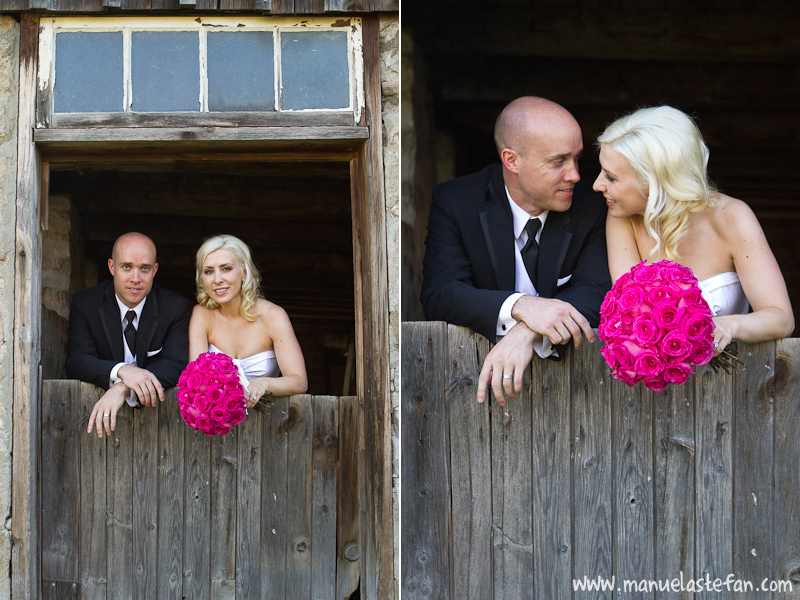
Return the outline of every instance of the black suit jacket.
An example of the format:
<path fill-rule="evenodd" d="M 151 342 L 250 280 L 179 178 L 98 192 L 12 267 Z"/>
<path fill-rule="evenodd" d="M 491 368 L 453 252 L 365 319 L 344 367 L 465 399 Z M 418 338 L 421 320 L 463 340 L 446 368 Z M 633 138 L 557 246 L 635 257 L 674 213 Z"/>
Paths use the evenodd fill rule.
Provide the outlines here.
<path fill-rule="evenodd" d="M 477 173 L 440 184 L 434 189 L 426 242 L 421 299 L 427 320 L 443 320 L 453 324 L 466 326 L 494 341 L 496 337 L 497 319 L 502 304 L 515 290 L 515 240 L 513 230 L 513 218 L 505 190 L 501 167 L 494 164 Z M 601 195 L 592 191 L 589 185 L 580 182 L 575 187 L 571 209 L 562 213 L 550 211 L 541 234 L 538 261 L 538 281 L 533 282 L 540 296 L 560 299 L 571 304 L 585 316 L 594 328 L 599 325 L 599 307 L 611 285 L 608 267 L 605 234 L 606 205 Z M 568 276 L 572 278 L 558 286 L 558 281 Z"/>
<path fill-rule="evenodd" d="M 113 281 L 108 281 L 73 295 L 69 320 L 66 367 L 67 377 L 93 383 L 107 390 L 111 371 L 116 364 L 124 361 L 123 333 L 119 307 L 115 297 Z M 188 326 L 192 305 L 187 299 L 154 284 L 142 310 L 137 331 L 136 352 L 137 366 L 146 369 L 155 375 L 165 389 L 174 386 L 188 362 L 189 349 L 188 336 Z"/>

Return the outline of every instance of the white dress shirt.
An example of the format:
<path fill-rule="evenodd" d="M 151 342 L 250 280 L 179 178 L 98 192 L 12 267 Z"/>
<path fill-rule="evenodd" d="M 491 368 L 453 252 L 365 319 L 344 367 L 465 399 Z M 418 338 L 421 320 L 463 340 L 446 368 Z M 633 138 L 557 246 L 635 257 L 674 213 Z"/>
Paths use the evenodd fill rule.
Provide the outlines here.
<path fill-rule="evenodd" d="M 141 314 L 147 298 L 146 297 L 138 304 L 132 308 L 127 307 L 115 293 L 115 298 L 118 304 L 120 312 L 120 319 L 121 329 L 123 333 L 124 361 L 115 365 L 110 374 L 110 387 L 123 380 L 118 375 L 119 369 L 126 364 L 136 365 L 134 349 L 130 349 L 124 335 L 124 331 L 127 324 L 126 316 L 129 310 L 133 310 L 136 314 L 132 324 L 138 331 Z M 138 407 L 139 403 L 135 396 L 134 392 L 130 391 L 126 400 L 129 405 Z"/>

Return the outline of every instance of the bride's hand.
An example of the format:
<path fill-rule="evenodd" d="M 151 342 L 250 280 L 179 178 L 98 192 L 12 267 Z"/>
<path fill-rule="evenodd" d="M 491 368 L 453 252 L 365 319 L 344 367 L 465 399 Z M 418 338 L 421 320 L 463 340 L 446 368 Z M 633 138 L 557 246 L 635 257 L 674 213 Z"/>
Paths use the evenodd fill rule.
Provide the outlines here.
<path fill-rule="evenodd" d="M 267 384 L 268 378 L 255 378 L 249 381 L 247 400 L 246 407 L 251 408 L 256 405 L 260 398 L 268 393 L 268 386 Z"/>
<path fill-rule="evenodd" d="M 732 324 L 729 318 L 724 316 L 722 317 L 715 317 L 713 320 L 715 324 L 714 334 L 715 350 L 715 355 L 720 354 L 733 339 L 733 333 Z"/>

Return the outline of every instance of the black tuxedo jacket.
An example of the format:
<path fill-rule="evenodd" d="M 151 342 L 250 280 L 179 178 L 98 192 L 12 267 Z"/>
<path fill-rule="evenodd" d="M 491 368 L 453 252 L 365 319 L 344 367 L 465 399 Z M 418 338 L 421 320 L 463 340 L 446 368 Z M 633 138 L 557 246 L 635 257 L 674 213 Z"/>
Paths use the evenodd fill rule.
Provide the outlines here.
<path fill-rule="evenodd" d="M 116 364 L 124 361 L 123 331 L 120 316 L 120 309 L 115 297 L 113 281 L 108 281 L 73 295 L 69 320 L 66 367 L 67 377 L 89 382 L 107 390 L 111 371 Z M 142 310 L 137 331 L 136 350 L 137 366 L 146 369 L 155 375 L 165 389 L 174 386 L 188 362 L 189 349 L 188 336 L 188 326 L 192 305 L 187 299 L 154 284 Z"/>
<path fill-rule="evenodd" d="M 497 318 L 502 304 L 515 290 L 515 240 L 513 230 L 513 218 L 505 190 L 501 166 L 488 166 L 477 173 L 440 184 L 434 188 L 423 267 L 421 299 L 426 318 L 469 327 L 492 341 L 496 339 Z M 601 195 L 592 191 L 588 185 L 581 182 L 575 187 L 571 208 L 567 211 L 549 213 L 540 237 L 538 261 L 538 281 L 533 282 L 540 296 L 560 299 L 571 304 L 585 316 L 594 328 L 599 325 L 599 309 L 605 294 L 611 287 L 605 238 L 606 205 Z"/>

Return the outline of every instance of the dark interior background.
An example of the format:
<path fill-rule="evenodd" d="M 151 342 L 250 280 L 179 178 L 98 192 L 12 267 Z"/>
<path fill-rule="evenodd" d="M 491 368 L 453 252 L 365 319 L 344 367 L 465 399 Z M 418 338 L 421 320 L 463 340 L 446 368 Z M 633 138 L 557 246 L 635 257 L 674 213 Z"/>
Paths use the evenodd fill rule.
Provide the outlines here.
<path fill-rule="evenodd" d="M 249 245 L 261 274 L 264 296 L 287 310 L 304 353 L 309 376 L 309 394 L 342 394 L 347 373 L 351 394 L 354 389 L 354 361 L 348 371 L 348 352 L 353 359 L 354 317 L 354 288 L 349 164 L 345 162 L 298 163 L 253 163 L 216 161 L 207 163 L 51 165 L 50 196 L 69 196 L 72 214 L 70 241 L 73 247 L 71 292 L 111 278 L 106 264 L 115 238 L 126 231 L 140 231 L 152 237 L 157 246 L 159 267 L 156 282 L 195 301 L 195 252 L 206 238 L 221 233 L 235 234 Z"/>
<path fill-rule="evenodd" d="M 615 118 L 642 106 L 669 104 L 695 116 L 711 152 L 710 177 L 722 191 L 746 201 L 756 212 L 786 279 L 796 312 L 800 307 L 800 170 L 800 4 L 789 0 L 742 1 L 636 0 L 547 0 L 488 3 L 471 0 L 406 0 L 403 4 L 403 211 L 403 316 L 407 321 L 422 318 L 418 297 L 423 246 L 431 188 L 436 182 L 473 172 L 497 160 L 492 138 L 493 123 L 503 106 L 518 95 L 540 95 L 568 107 L 582 126 L 585 150 L 581 163 L 582 179 L 592 181 L 598 172 L 594 138 Z"/>

